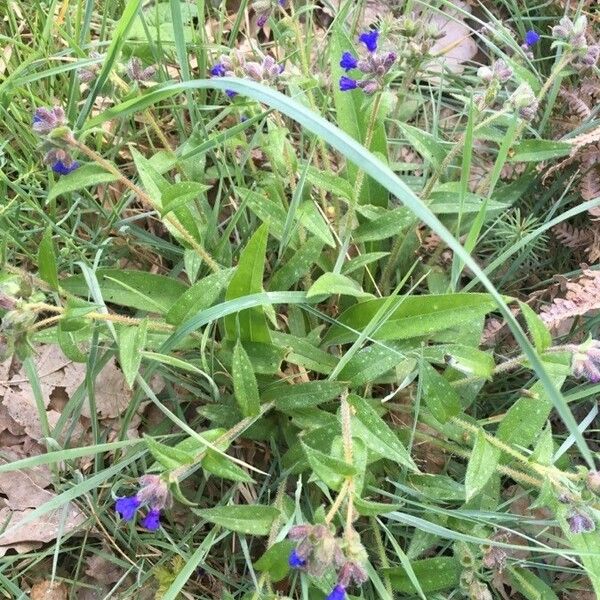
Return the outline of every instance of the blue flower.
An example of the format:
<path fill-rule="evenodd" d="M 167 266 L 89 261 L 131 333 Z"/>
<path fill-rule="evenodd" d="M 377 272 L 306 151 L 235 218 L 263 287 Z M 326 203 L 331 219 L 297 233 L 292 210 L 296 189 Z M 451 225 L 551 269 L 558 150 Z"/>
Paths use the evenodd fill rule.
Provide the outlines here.
<path fill-rule="evenodd" d="M 115 503 L 115 508 L 116 512 L 120 514 L 122 518 L 126 521 L 131 521 L 135 516 L 136 511 L 140 507 L 141 503 L 136 494 L 135 496 L 130 496 L 118 498 Z"/>
<path fill-rule="evenodd" d="M 217 77 L 223 77 L 226 75 L 226 71 L 225 66 L 221 63 L 215 63 L 210 70 L 211 75 Z"/>
<path fill-rule="evenodd" d="M 350 52 L 344 52 L 340 61 L 340 66 L 347 72 L 351 70 L 356 68 L 358 63 L 358 59 Z"/>
<path fill-rule="evenodd" d="M 369 52 L 373 53 L 377 50 L 378 44 L 379 32 L 375 30 L 363 33 L 359 37 L 359 41 L 365 44 Z"/>
<path fill-rule="evenodd" d="M 540 36 L 537 32 L 533 30 L 530 30 L 526 32 L 525 37 L 525 44 L 530 47 L 534 45 L 540 40 Z"/>
<path fill-rule="evenodd" d="M 157 531 L 160 527 L 160 511 L 157 509 L 151 509 L 148 513 L 144 519 L 142 519 L 141 524 L 144 528 L 150 531 Z"/>
<path fill-rule="evenodd" d="M 236 92 L 232 90 L 225 90 L 225 94 L 230 98 L 237 96 L 237 92 Z"/>
<path fill-rule="evenodd" d="M 60 175 L 66 175 L 77 169 L 80 165 L 78 161 L 73 161 L 68 163 L 61 160 L 58 160 L 52 164 L 52 170 L 56 173 Z"/>
<path fill-rule="evenodd" d="M 340 91 L 348 91 L 356 89 L 358 86 L 358 82 L 351 78 L 344 76 L 340 77 L 339 85 Z"/>
<path fill-rule="evenodd" d="M 344 586 L 337 584 L 326 598 L 326 600 L 346 600 L 346 591 Z"/>
<path fill-rule="evenodd" d="M 291 568 L 298 569 L 304 567 L 307 561 L 298 555 L 296 550 L 293 550 L 288 559 L 288 563 Z"/>

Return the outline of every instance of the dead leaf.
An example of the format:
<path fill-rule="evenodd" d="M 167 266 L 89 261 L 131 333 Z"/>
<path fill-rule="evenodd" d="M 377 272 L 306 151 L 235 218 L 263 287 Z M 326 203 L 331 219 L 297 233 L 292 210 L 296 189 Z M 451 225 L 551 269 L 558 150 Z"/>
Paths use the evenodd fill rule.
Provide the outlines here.
<path fill-rule="evenodd" d="M 6 503 L 7 507 L 16 510 L 22 510 L 28 508 L 35 508 L 51 500 L 56 494 L 46 489 L 51 483 L 50 470 L 46 467 L 38 466 L 31 469 L 0 473 L 0 493 L 7 498 Z M 11 462 L 20 458 L 15 452 L 5 452 L 4 455 L 6 459 L 1 462 Z"/>
<path fill-rule="evenodd" d="M 32 521 L 18 527 L 19 522 L 33 512 L 33 508 L 22 510 L 12 510 L 8 507 L 0 508 L 0 528 L 4 530 L 0 537 L 0 556 L 5 554 L 7 550 L 12 549 L 19 551 L 19 546 L 23 544 L 36 543 L 45 543 L 55 540 L 60 530 L 64 536 L 81 527 L 85 521 L 85 516 L 74 504 L 70 503 L 66 507 L 67 515 L 64 515 L 65 507 L 47 513 Z"/>
<path fill-rule="evenodd" d="M 441 62 L 431 64 L 429 70 L 435 72 L 440 72 L 444 68 L 454 73 L 462 73 L 464 69 L 463 64 L 473 59 L 477 51 L 477 46 L 472 37 L 472 30 L 464 23 L 464 12 L 470 12 L 470 8 L 460 0 L 452 0 L 451 2 L 457 9 L 445 9 L 444 14 L 436 13 L 431 18 L 431 23 L 435 24 L 445 35 L 435 43 L 431 50 L 431 54 L 440 56 Z"/>
<path fill-rule="evenodd" d="M 47 419 L 51 429 L 58 423 L 62 411 L 74 393 L 85 380 L 86 368 L 84 364 L 74 363 L 65 356 L 57 345 L 46 345 L 40 347 L 36 361 Z M 0 431 L 7 430 L 14 435 L 26 434 L 35 440 L 39 440 L 44 436 L 33 391 L 22 368 L 8 381 L 1 382 L 5 385 L 4 398 L 0 407 Z M 101 420 L 117 418 L 128 407 L 131 397 L 131 392 L 127 386 L 122 373 L 113 358 L 105 365 L 96 378 L 95 387 L 95 403 L 96 413 Z M 69 433 L 69 445 L 85 444 L 87 428 L 77 421 L 70 421 L 62 430 Z M 90 403 L 86 400 L 82 405 L 78 415 L 91 419 Z"/>
<path fill-rule="evenodd" d="M 47 580 L 35 584 L 32 588 L 30 594 L 31 600 L 67 600 L 68 594 L 68 590 L 65 584 L 61 582 L 55 582 Z"/>
<path fill-rule="evenodd" d="M 99 555 L 92 555 L 86 560 L 87 564 L 85 572 L 88 576 L 103 585 L 111 585 L 117 582 L 124 575 L 124 569 L 118 565 L 104 557 Z"/>

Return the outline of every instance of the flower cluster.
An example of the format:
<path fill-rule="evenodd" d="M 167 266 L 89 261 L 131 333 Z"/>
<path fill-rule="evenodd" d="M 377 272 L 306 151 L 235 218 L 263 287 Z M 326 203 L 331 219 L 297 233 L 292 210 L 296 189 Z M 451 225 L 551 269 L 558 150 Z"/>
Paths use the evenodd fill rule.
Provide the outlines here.
<path fill-rule="evenodd" d="M 536 115 L 539 107 L 539 103 L 531 87 L 526 83 L 522 83 L 508 99 L 508 103 L 518 113 L 520 117 L 526 121 L 532 121 Z"/>
<path fill-rule="evenodd" d="M 284 70 L 284 65 L 277 63 L 273 57 L 266 55 L 260 62 L 256 61 L 246 61 L 242 54 L 235 53 L 229 56 L 225 55 L 221 55 L 218 61 L 211 67 L 210 72 L 211 76 L 216 77 L 246 77 L 260 83 L 275 84 Z M 231 90 L 226 90 L 227 97 L 233 98 L 237 93 Z"/>
<path fill-rule="evenodd" d="M 96 62 L 78 70 L 77 75 L 79 79 L 82 83 L 89 83 L 93 81 L 96 77 L 102 67 L 101 62 Z M 95 51 L 91 51 L 89 55 L 90 59 L 98 60 L 98 61 L 102 58 L 101 54 Z"/>
<path fill-rule="evenodd" d="M 483 81 L 489 84 L 496 82 L 499 83 L 506 83 L 512 77 L 513 73 L 512 69 L 509 67 L 503 59 L 498 59 L 493 63 L 491 67 L 485 66 L 480 67 L 477 72 L 478 77 Z"/>
<path fill-rule="evenodd" d="M 595 530 L 595 524 L 592 518 L 584 512 L 580 510 L 573 510 L 570 515 L 566 519 L 572 534 L 588 533 Z"/>
<path fill-rule="evenodd" d="M 141 525 L 146 529 L 150 531 L 157 531 L 160 527 L 160 510 L 171 505 L 171 496 L 166 483 L 160 476 L 154 475 L 145 475 L 140 478 L 140 489 L 135 495 L 116 498 L 115 509 L 124 521 L 132 521 L 135 517 L 137 510 L 146 505 L 149 509 L 146 515 L 141 521 Z"/>
<path fill-rule="evenodd" d="M 521 47 L 525 54 L 528 59 L 533 59 L 533 55 L 532 48 L 540 41 L 541 37 L 535 30 L 529 30 L 525 33 L 523 44 L 522 42 Z"/>
<path fill-rule="evenodd" d="M 340 65 L 347 73 L 356 69 L 368 77 L 358 80 L 345 75 L 340 78 L 339 87 L 341 91 L 348 91 L 360 88 L 365 94 L 372 94 L 383 89 L 386 76 L 398 58 L 394 52 L 378 52 L 379 31 L 373 30 L 359 35 L 359 41 L 364 44 L 367 54 L 362 58 L 357 57 L 349 51 L 344 52 L 340 61 Z"/>
<path fill-rule="evenodd" d="M 256 25 L 260 28 L 264 27 L 273 11 L 275 7 L 285 8 L 287 4 L 287 0 L 276 0 L 276 3 L 271 0 L 255 0 L 252 5 L 252 7 L 256 15 Z"/>
<path fill-rule="evenodd" d="M 144 68 L 140 59 L 133 56 L 127 64 L 126 69 L 127 74 L 130 79 L 138 83 L 149 81 L 156 73 L 156 67 L 153 65 Z"/>
<path fill-rule="evenodd" d="M 596 44 L 588 44 L 586 35 L 587 27 L 587 19 L 583 14 L 574 21 L 565 16 L 561 19 L 559 25 L 552 27 L 552 35 L 556 40 L 555 44 L 565 45 L 568 51 L 573 54 L 572 66 L 581 70 L 595 66 L 600 57 L 600 45 Z"/>
<path fill-rule="evenodd" d="M 67 123 L 65 114 L 63 109 L 57 105 L 51 108 L 38 108 L 35 112 L 32 121 L 32 128 L 34 132 L 44 138 L 43 149 L 45 150 L 44 163 L 50 165 L 53 171 L 60 175 L 66 175 L 77 169 L 80 165 L 77 161 L 73 159 L 67 149 L 63 148 L 61 143 L 70 133 Z"/>
<path fill-rule="evenodd" d="M 334 531 L 330 526 L 321 524 L 315 525 L 298 525 L 290 530 L 289 537 L 298 543 L 296 547 L 289 556 L 288 563 L 291 568 L 305 571 L 312 576 L 318 578 L 322 577 L 328 569 L 334 568 L 337 572 L 337 579 L 336 584 L 325 600 L 346 600 L 346 589 L 353 584 L 362 585 L 367 579 L 367 575 L 364 565 L 367 559 L 366 552 L 357 533 L 353 530 L 347 532 L 343 539 L 336 537 Z"/>
<path fill-rule="evenodd" d="M 575 377 L 584 377 L 594 384 L 600 382 L 600 341 L 590 340 L 575 348 L 572 357 L 572 372 Z"/>

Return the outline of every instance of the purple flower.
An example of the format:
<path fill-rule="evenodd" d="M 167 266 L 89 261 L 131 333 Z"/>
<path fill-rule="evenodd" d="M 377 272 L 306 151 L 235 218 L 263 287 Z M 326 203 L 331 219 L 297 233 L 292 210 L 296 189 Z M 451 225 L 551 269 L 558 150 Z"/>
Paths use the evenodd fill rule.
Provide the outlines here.
<path fill-rule="evenodd" d="M 364 43 L 369 52 L 376 52 L 378 45 L 379 31 L 373 30 L 368 32 L 362 33 L 359 37 L 359 41 Z"/>
<path fill-rule="evenodd" d="M 225 90 L 225 94 L 230 98 L 235 98 L 233 97 L 237 96 L 237 92 L 236 92 L 232 90 Z"/>
<path fill-rule="evenodd" d="M 534 45 L 540 40 L 540 36 L 537 32 L 533 30 L 530 30 L 526 32 L 524 40 L 525 40 L 525 44 L 529 47 L 533 46 Z"/>
<path fill-rule="evenodd" d="M 358 59 L 350 52 L 344 52 L 340 61 L 340 66 L 347 72 L 351 70 L 356 68 L 358 64 Z"/>
<path fill-rule="evenodd" d="M 210 74 L 215 77 L 222 77 L 226 76 L 226 69 L 223 63 L 215 63 L 210 70 Z"/>
<path fill-rule="evenodd" d="M 57 160 L 52 166 L 52 170 L 56 173 L 60 175 L 66 175 L 76 170 L 80 166 L 79 162 L 75 161 L 69 162 L 65 162 L 61 160 Z"/>
<path fill-rule="evenodd" d="M 126 521 L 131 521 L 135 516 L 136 512 L 142 503 L 140 499 L 135 495 L 129 496 L 118 498 L 115 503 L 115 511 Z"/>
<path fill-rule="evenodd" d="M 326 598 L 326 600 L 346 600 L 346 591 L 344 586 L 337 584 Z"/>
<path fill-rule="evenodd" d="M 348 91 L 356 89 L 358 86 L 358 82 L 351 78 L 344 76 L 340 77 L 339 85 L 340 91 Z"/>
<path fill-rule="evenodd" d="M 294 549 L 290 555 L 288 561 L 289 567 L 296 569 L 300 569 L 306 565 L 306 560 L 298 555 L 297 551 Z"/>
<path fill-rule="evenodd" d="M 157 531 L 160 527 L 160 510 L 153 508 L 148 513 L 144 519 L 142 519 L 141 524 L 144 528 L 150 531 Z"/>
<path fill-rule="evenodd" d="M 263 14 L 259 15 L 256 21 L 257 28 L 261 28 L 265 26 L 268 20 L 269 16 L 269 14 Z"/>
<path fill-rule="evenodd" d="M 567 518 L 567 520 L 571 533 L 576 534 L 583 533 L 587 533 L 595 530 L 595 522 L 588 516 L 582 513 L 576 512 Z"/>
<path fill-rule="evenodd" d="M 40 135 L 46 135 L 52 132 L 55 128 L 60 127 L 66 124 L 66 117 L 63 109 L 59 106 L 55 106 L 50 109 L 46 108 L 37 108 L 32 119 L 32 128 L 34 132 Z"/>
<path fill-rule="evenodd" d="M 287 0 L 278 0 L 278 2 L 279 6 L 284 7 L 286 6 L 287 2 Z"/>

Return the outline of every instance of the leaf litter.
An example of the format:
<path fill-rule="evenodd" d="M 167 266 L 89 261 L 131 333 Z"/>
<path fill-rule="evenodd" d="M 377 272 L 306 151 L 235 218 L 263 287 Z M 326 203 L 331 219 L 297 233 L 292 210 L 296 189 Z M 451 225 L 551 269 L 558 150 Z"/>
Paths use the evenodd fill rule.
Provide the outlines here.
<path fill-rule="evenodd" d="M 70 503 L 20 527 L 15 526 L 34 510 L 56 498 L 57 494 L 52 488 L 52 474 L 48 466 L 38 466 L 30 469 L 0 473 L 0 530 L 9 532 L 0 534 L 0 557 L 10 549 L 19 553 L 29 551 L 80 528 L 87 518 L 76 505 Z M 51 432 L 61 447 L 76 447 L 94 443 L 90 429 L 92 416 L 85 388 L 86 364 L 71 362 L 56 345 L 43 345 L 37 348 L 35 365 L 39 378 L 45 414 Z M 0 364 L 0 464 L 42 454 L 46 451 L 45 439 L 32 387 L 23 368 L 16 368 L 7 361 Z M 129 405 L 132 395 L 114 358 L 111 358 L 96 376 L 95 401 L 97 417 L 105 439 L 109 441 L 118 438 L 121 424 L 120 418 Z M 144 404 L 132 419 L 127 432 L 128 438 L 138 438 Z M 70 412 L 59 431 L 53 431 L 59 422 L 65 410 Z M 85 457 L 80 460 L 80 469 L 86 470 L 92 462 Z M 80 386 L 84 393 L 80 394 L 81 402 L 70 403 Z"/>

